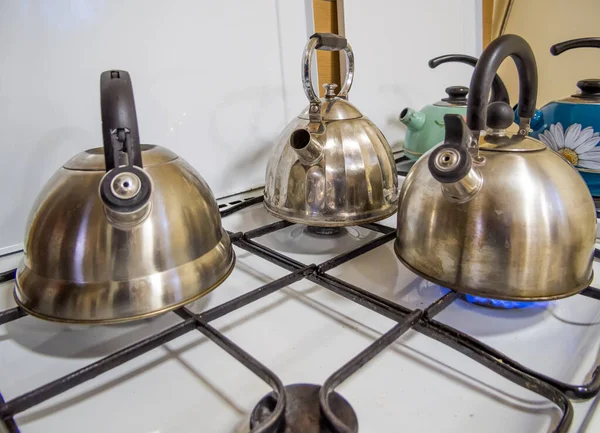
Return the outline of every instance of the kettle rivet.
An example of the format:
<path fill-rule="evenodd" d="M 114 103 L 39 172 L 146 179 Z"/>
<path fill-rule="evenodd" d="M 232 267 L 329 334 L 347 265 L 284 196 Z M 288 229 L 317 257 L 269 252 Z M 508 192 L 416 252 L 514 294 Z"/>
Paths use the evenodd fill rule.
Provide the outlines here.
<path fill-rule="evenodd" d="M 454 149 L 447 149 L 438 153 L 434 160 L 434 164 L 439 170 L 444 171 L 449 171 L 455 168 L 459 161 L 460 157 L 459 153 Z"/>
<path fill-rule="evenodd" d="M 110 185 L 111 192 L 119 199 L 130 199 L 136 196 L 139 192 L 141 188 L 141 182 L 138 176 L 133 173 L 129 172 L 123 172 L 114 177 Z"/>

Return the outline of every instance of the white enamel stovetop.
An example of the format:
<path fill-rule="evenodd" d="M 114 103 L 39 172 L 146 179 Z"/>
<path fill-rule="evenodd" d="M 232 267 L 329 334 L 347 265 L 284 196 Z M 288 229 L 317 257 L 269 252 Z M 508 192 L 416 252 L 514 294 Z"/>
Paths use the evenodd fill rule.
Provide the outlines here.
<path fill-rule="evenodd" d="M 197 332 L 192 332 L 110 371 L 15 417 L 22 433 L 52 432 L 171 433 L 247 432 L 249 412 L 270 388 L 231 356 Z M 560 416 L 558 409 L 543 398 L 508 381 L 460 353 L 417 332 L 411 330 L 337 388 L 357 412 L 360 433 L 413 432 L 549 432 Z M 396 323 L 308 281 L 303 280 L 215 321 L 211 324 L 277 374 L 285 384 L 308 382 L 318 384 Z M 598 360 L 600 345 L 600 302 L 579 295 L 541 308 L 505 311 L 482 308 L 458 300 L 435 318 L 472 335 L 529 367 L 560 380 L 576 384 L 589 381 L 592 368 Z M 176 314 L 170 313 L 154 319 L 125 325 L 86 328 L 55 324 L 25 317 L 0 327 L 0 390 L 6 401 L 84 366 L 180 321 Z M 442 289 L 415 276 L 398 262 L 393 251 L 393 241 L 330 271 L 332 275 L 411 308 L 423 308 L 441 295 Z M 362 228 L 350 228 L 347 235 L 338 239 L 308 237 L 301 226 L 292 226 L 256 240 L 307 264 L 318 263 L 363 244 L 379 235 Z M 220 288 L 193 305 L 194 312 L 211 308 L 287 274 L 285 270 L 236 247 L 237 263 L 235 270 Z M 259 204 L 225 218 L 224 227 L 231 231 L 245 231 L 275 221 Z M 600 432 L 600 415 L 595 415 L 595 400 L 573 404 L 576 413 L 570 432 Z M 14 306 L 11 284 L 0 285 L 0 311 Z M 14 267 L 19 257 L 2 257 L 0 271 Z M 600 275 L 600 263 L 594 263 L 596 275 Z M 395 227 L 394 217 L 383 222 Z"/>

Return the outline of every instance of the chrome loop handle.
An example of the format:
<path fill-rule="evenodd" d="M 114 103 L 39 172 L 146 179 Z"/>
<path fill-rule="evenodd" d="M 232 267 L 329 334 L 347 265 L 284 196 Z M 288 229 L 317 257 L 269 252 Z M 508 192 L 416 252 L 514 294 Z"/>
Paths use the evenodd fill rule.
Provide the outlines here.
<path fill-rule="evenodd" d="M 315 33 L 311 37 L 304 50 L 302 64 L 302 76 L 304 91 L 312 106 L 320 106 L 320 100 L 312 85 L 312 59 L 314 50 L 341 51 L 343 50 L 346 54 L 347 60 L 345 80 L 337 96 L 341 98 L 346 99 L 353 82 L 354 72 L 354 55 L 351 46 L 342 36 L 324 33 Z"/>

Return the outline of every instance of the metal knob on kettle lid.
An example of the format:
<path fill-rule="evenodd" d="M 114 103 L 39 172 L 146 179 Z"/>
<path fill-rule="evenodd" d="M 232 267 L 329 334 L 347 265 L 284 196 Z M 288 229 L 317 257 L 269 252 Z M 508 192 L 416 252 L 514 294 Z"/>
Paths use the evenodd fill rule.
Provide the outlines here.
<path fill-rule="evenodd" d="M 445 139 L 443 144 L 421 158 L 410 170 L 400 193 L 395 251 L 399 259 L 414 272 L 433 282 L 460 292 L 495 299 L 534 301 L 560 298 L 574 294 L 584 289 L 592 280 L 592 264 L 595 241 L 596 218 L 593 201 L 582 179 L 563 158 L 539 141 L 527 136 L 529 119 L 533 116 L 537 93 L 537 73 L 534 55 L 526 41 L 516 35 L 504 35 L 491 42 L 478 61 L 472 78 L 468 99 L 466 123 L 461 115 L 449 114 L 445 116 Z M 515 134 L 505 127 L 511 124 L 511 107 L 504 101 L 487 102 L 494 75 L 502 61 L 509 56 L 515 61 L 519 75 L 519 108 L 521 119 L 519 131 Z"/>
<path fill-rule="evenodd" d="M 388 143 L 380 130 L 353 105 L 347 100 L 354 76 L 354 54 L 350 45 L 342 36 L 317 32 L 309 40 L 303 52 L 301 75 L 303 88 L 310 105 L 282 131 L 267 168 L 265 185 L 264 204 L 268 211 L 282 219 L 313 226 L 328 227 L 355 225 L 386 218 L 397 210 L 398 182 L 394 158 Z M 347 58 L 347 70 L 341 89 L 336 95 L 336 84 L 325 84 L 325 97 L 320 99 L 315 92 L 311 79 L 311 64 L 314 51 L 319 50 L 344 51 Z"/>
<path fill-rule="evenodd" d="M 153 316 L 171 310 L 205 295 L 223 282 L 233 269 L 235 258 L 230 239 L 222 227 L 218 207 L 210 188 L 192 167 L 172 152 L 159 146 L 140 144 L 131 80 L 127 72 L 114 70 L 101 75 L 101 105 L 104 146 L 79 153 L 62 166 L 48 182 L 38 196 L 29 217 L 24 244 L 24 258 L 17 271 L 14 294 L 17 303 L 32 315 L 54 321 L 88 324 L 103 324 L 129 321 Z"/>

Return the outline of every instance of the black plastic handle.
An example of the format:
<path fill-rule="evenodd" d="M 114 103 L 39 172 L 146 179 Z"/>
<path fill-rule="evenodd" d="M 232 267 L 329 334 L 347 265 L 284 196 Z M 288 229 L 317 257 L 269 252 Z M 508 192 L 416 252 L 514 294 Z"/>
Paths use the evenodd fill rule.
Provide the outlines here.
<path fill-rule="evenodd" d="M 131 79 L 128 72 L 120 70 L 110 70 L 102 73 L 100 86 L 101 94 L 101 104 L 102 126 L 106 173 L 101 180 L 99 190 L 100 196 L 105 205 L 114 211 L 121 212 L 133 212 L 146 206 L 150 199 L 152 192 L 152 185 L 151 180 L 147 173 L 143 170 L 141 148 Z M 116 193 L 114 186 L 122 181 L 122 185 L 128 187 L 132 175 L 139 180 L 138 188 L 131 197 Z"/>
<path fill-rule="evenodd" d="M 565 51 L 577 48 L 600 48 L 600 37 L 589 37 L 583 38 L 574 39 L 558 43 L 550 47 L 551 54 L 555 56 L 559 55 Z"/>
<path fill-rule="evenodd" d="M 486 128 L 486 110 L 492 80 L 502 62 L 509 56 L 513 58 L 519 74 L 519 90 L 518 113 L 520 118 L 532 118 L 535 113 L 535 107 L 537 98 L 538 82 L 537 68 L 534 54 L 528 43 L 521 36 L 507 34 L 499 37 L 491 42 L 483 52 L 478 61 L 470 85 L 470 92 L 468 96 L 467 113 L 467 125 L 473 131 L 480 131 Z"/>
<path fill-rule="evenodd" d="M 454 114 L 444 114 L 445 134 L 444 143 L 433 150 L 428 160 L 428 167 L 432 175 L 438 182 L 445 183 L 451 183 L 458 182 L 468 174 L 472 166 L 472 159 L 468 149 L 471 138 L 471 132 L 460 115 Z"/>
<path fill-rule="evenodd" d="M 347 39 L 344 37 L 336 34 L 330 33 L 315 33 L 310 37 L 318 39 L 315 49 L 319 50 L 332 51 L 339 51 L 344 50 L 347 46 Z"/>
<path fill-rule="evenodd" d="M 429 67 L 433 69 L 442 64 L 454 62 L 467 64 L 475 67 L 477 63 L 478 59 L 472 56 L 461 54 L 448 54 L 431 59 L 428 63 Z M 507 89 L 499 75 L 495 74 L 493 81 L 490 102 L 501 101 L 510 104 L 509 95 Z"/>
<path fill-rule="evenodd" d="M 101 94 L 101 104 L 102 126 L 106 171 L 109 171 L 122 165 L 134 165 L 142 168 L 142 160 L 139 133 L 132 84 L 129 73 L 121 70 L 110 70 L 102 73 L 100 86 Z M 124 154 L 127 154 L 127 164 L 122 164 Z"/>

